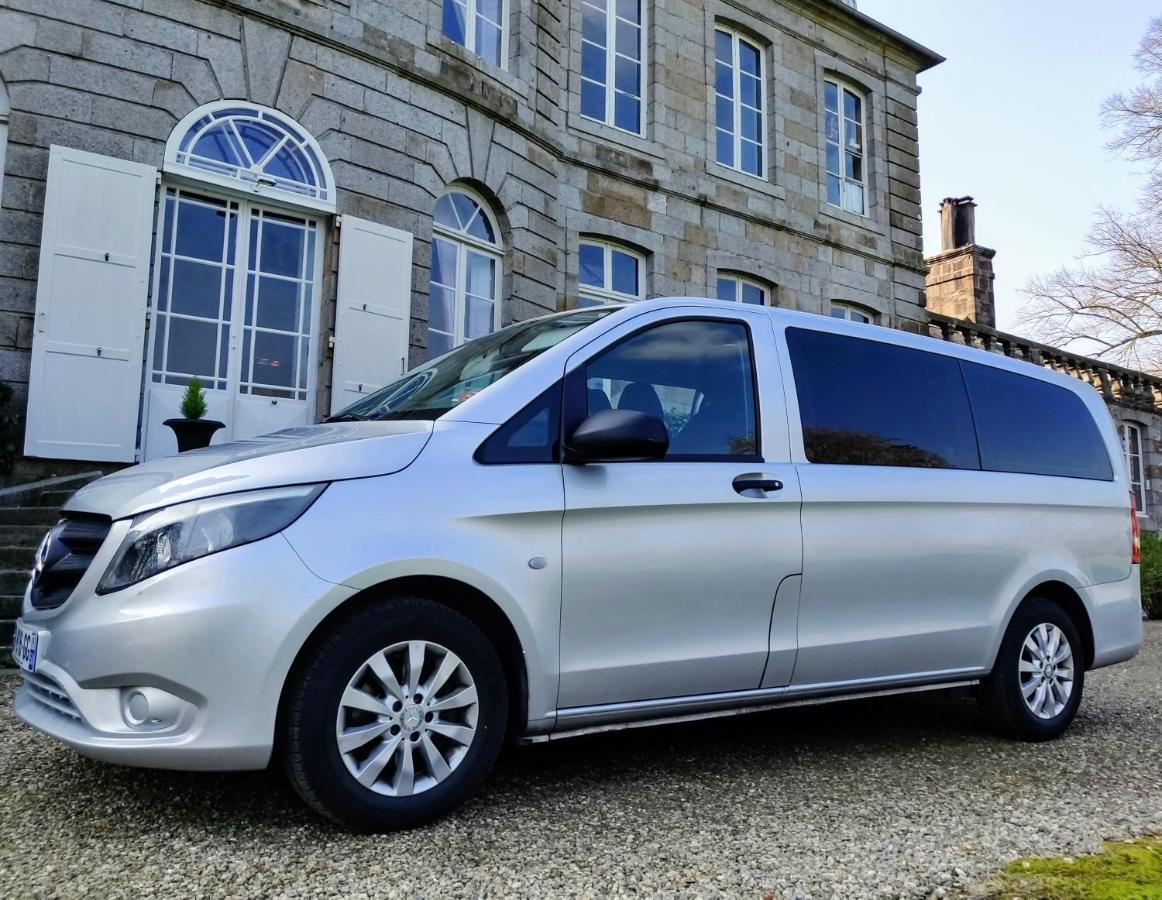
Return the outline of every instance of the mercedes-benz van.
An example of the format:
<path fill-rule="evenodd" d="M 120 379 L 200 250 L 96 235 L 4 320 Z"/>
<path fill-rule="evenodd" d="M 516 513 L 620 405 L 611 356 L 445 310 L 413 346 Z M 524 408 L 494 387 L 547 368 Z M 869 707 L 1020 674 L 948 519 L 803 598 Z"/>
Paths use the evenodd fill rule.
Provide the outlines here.
<path fill-rule="evenodd" d="M 1136 521 L 1116 431 L 1098 393 L 1085 383 L 1018 361 L 899 331 L 774 309 L 676 298 L 572 311 L 516 324 L 425 364 L 324 423 L 145 463 L 98 480 L 73 496 L 38 551 L 15 642 L 23 679 L 14 704 L 22 720 L 93 758 L 130 765 L 183 769 L 259 769 L 279 757 L 300 794 L 316 810 L 356 830 L 386 829 L 430 821 L 480 788 L 505 738 L 534 742 L 584 731 L 819 700 L 936 688 L 972 687 L 997 730 L 1028 741 L 1061 735 L 1079 708 L 1086 671 L 1133 657 L 1142 639 Z"/>

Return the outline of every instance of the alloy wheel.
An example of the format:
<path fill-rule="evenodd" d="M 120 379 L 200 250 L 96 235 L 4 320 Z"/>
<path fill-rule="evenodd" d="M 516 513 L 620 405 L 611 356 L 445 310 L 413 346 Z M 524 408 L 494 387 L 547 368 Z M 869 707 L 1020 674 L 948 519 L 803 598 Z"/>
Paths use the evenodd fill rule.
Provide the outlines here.
<path fill-rule="evenodd" d="M 1021 692 L 1026 706 L 1033 714 L 1042 719 L 1052 719 L 1065 709 L 1073 690 L 1075 669 L 1072 649 L 1066 635 L 1058 626 L 1051 623 L 1041 623 L 1031 630 L 1022 645 L 1019 666 Z"/>
<path fill-rule="evenodd" d="M 461 659 L 449 649 L 432 642 L 415 640 L 396 643 L 374 654 L 359 666 L 341 695 L 335 728 L 338 750 L 346 768 L 360 784 L 378 794 L 403 798 L 421 793 L 444 781 L 463 761 L 475 737 L 480 705 L 473 677 Z"/>

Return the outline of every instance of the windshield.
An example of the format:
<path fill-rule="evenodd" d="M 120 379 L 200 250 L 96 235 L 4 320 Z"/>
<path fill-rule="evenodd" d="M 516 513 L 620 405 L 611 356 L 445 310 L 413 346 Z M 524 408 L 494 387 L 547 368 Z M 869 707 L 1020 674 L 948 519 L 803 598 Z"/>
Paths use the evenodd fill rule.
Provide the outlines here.
<path fill-rule="evenodd" d="M 513 325 L 464 345 L 428 363 L 332 416 L 326 421 L 411 419 L 436 419 L 499 380 L 518 367 L 582 329 L 615 311 L 617 307 L 604 307 L 536 319 Z"/>

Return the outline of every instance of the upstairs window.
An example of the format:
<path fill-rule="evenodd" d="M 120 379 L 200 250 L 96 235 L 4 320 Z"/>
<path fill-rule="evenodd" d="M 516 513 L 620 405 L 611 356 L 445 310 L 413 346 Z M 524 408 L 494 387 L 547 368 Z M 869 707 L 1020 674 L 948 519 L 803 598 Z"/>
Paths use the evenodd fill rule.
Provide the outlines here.
<path fill-rule="evenodd" d="M 824 86 L 825 100 L 825 173 L 827 203 L 856 214 L 866 216 L 865 126 L 863 96 L 853 88 L 835 80 L 827 79 Z"/>
<path fill-rule="evenodd" d="M 730 302 L 738 302 L 754 305 L 768 305 L 768 290 L 765 285 L 741 275 L 729 273 L 723 273 L 718 276 L 716 284 L 716 296 L 718 300 Z"/>
<path fill-rule="evenodd" d="M 428 359 L 439 356 L 464 342 L 489 334 L 497 328 L 502 252 L 498 227 L 481 200 L 463 190 L 454 190 L 443 195 L 436 203 L 433 226 L 427 346 Z"/>
<path fill-rule="evenodd" d="M 643 133 L 644 0 L 582 0 L 581 81 L 581 115 L 635 134 Z"/>
<path fill-rule="evenodd" d="M 632 302 L 643 298 L 643 277 L 644 261 L 641 255 L 631 250 L 608 242 L 588 239 L 580 241 L 578 277 L 579 294 L 578 307 L 592 306 L 612 302 Z"/>
<path fill-rule="evenodd" d="M 718 29 L 715 34 L 716 162 L 733 169 L 760 177 L 764 176 L 764 99 L 762 54 L 759 48 L 734 32 Z"/>
<path fill-rule="evenodd" d="M 869 324 L 874 324 L 871 312 L 856 307 L 839 303 L 832 303 L 830 313 L 830 317 L 855 322 Z"/>
<path fill-rule="evenodd" d="M 496 66 L 503 66 L 505 37 L 504 22 L 505 0 L 444 0 L 443 15 L 443 32 L 446 37 Z"/>
<path fill-rule="evenodd" d="M 1138 513 L 1145 513 L 1145 503 L 1141 430 L 1138 425 L 1130 423 L 1120 423 L 1119 432 L 1123 447 L 1128 478 L 1136 509 Z"/>
<path fill-rule="evenodd" d="M 0 78 L 0 200 L 3 195 L 3 187 L 9 115 L 9 103 L 6 89 L 3 80 Z"/>

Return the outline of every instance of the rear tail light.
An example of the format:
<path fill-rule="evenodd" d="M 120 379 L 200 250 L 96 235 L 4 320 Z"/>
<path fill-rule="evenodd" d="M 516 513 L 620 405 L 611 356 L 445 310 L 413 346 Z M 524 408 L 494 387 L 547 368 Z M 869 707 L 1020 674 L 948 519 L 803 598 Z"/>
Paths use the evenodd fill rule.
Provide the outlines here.
<path fill-rule="evenodd" d="M 1132 545 L 1131 560 L 1132 564 L 1139 564 L 1141 556 L 1141 547 L 1140 528 L 1136 508 L 1136 503 L 1132 491 L 1130 497 L 1131 502 L 1130 504 L 1132 539 Z"/>

